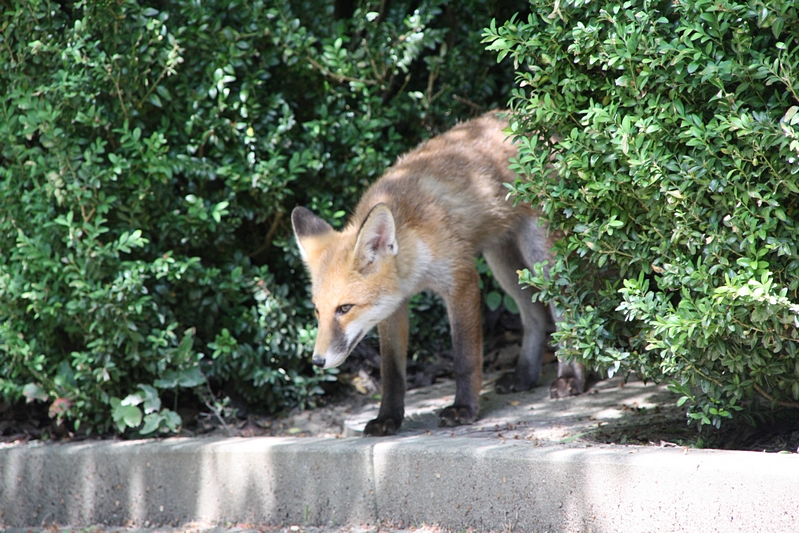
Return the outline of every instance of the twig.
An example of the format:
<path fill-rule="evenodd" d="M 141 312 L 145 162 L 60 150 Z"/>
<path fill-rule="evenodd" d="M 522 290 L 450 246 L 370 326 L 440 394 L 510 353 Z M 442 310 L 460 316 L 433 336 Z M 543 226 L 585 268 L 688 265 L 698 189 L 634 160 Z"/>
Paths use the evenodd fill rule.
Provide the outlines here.
<path fill-rule="evenodd" d="M 121 88 L 119 84 L 119 80 L 113 76 L 113 71 L 110 65 L 107 68 L 107 72 L 116 89 L 116 92 L 124 115 L 126 122 L 129 118 L 127 110 L 123 97 Z"/>
<path fill-rule="evenodd" d="M 472 108 L 477 111 L 481 111 L 484 107 L 466 98 L 462 97 L 458 95 L 453 95 L 453 99 L 460 103 L 464 104 Z"/>
<path fill-rule="evenodd" d="M 435 68 L 429 73 L 426 94 L 426 106 L 429 107 L 440 92 L 435 95 L 433 94 L 434 86 L 435 82 L 439 75 L 440 65 L 436 62 Z"/>
<path fill-rule="evenodd" d="M 151 86 L 139 102 L 136 107 L 140 109 L 143 104 L 157 87 L 164 78 L 167 75 L 174 69 L 174 65 L 170 65 L 169 58 L 166 62 L 158 78 Z M 172 48 L 172 52 L 177 52 L 178 54 L 181 50 L 179 46 L 175 43 Z M 178 58 L 178 63 L 182 62 L 182 58 Z"/>
<path fill-rule="evenodd" d="M 799 408 L 799 403 L 795 402 L 786 401 L 780 400 L 776 400 L 766 392 L 756 383 L 752 385 L 758 393 L 759 393 L 769 401 L 785 407 Z"/>
<path fill-rule="evenodd" d="M 210 387 L 210 383 L 206 380 L 207 390 L 208 388 L 209 396 L 210 400 L 205 400 L 205 405 L 211 410 L 214 415 L 224 428 L 227 434 L 231 437 L 236 436 L 236 432 L 228 425 L 221 414 L 221 409 L 216 405 L 215 398 L 214 394 Z"/>
<path fill-rule="evenodd" d="M 97 207 L 93 207 L 87 216 L 87 214 L 85 210 L 85 206 L 86 205 L 82 204 L 80 205 L 81 213 L 82 217 L 85 223 L 88 223 L 94 215 Z"/>
<path fill-rule="evenodd" d="M 284 215 L 284 212 L 280 211 L 276 213 L 271 225 L 265 237 L 264 242 L 259 248 L 252 252 L 248 254 L 250 258 L 257 256 L 268 249 L 271 245 L 274 239 L 275 234 L 279 228 L 279 225 Z"/>
<path fill-rule="evenodd" d="M 339 82 L 349 82 L 362 83 L 366 85 L 376 85 L 379 83 L 374 80 L 354 78 L 347 76 L 336 74 L 330 71 L 311 57 L 307 57 L 308 62 L 315 68 L 319 70 L 322 74 L 330 77 Z"/>

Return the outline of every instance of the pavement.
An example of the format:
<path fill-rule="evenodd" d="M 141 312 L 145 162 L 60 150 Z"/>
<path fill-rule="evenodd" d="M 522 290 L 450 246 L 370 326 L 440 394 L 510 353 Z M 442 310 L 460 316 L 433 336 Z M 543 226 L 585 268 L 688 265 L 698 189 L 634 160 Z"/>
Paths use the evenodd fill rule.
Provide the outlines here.
<path fill-rule="evenodd" d="M 480 421 L 469 427 L 437 429 L 434 412 L 451 402 L 455 391 L 450 381 L 408 393 L 405 421 L 399 436 L 387 438 L 358 437 L 366 421 L 375 415 L 375 404 L 348 415 L 338 435 L 329 437 L 173 438 L 154 441 L 97 441 L 77 443 L 32 443 L 0 446 L 0 529 L 6 531 L 206 531 L 234 533 L 240 531 L 344 532 L 367 531 L 682 532 L 799 532 L 799 455 L 698 449 L 683 446 L 662 428 L 677 424 L 687 432 L 673 395 L 662 386 L 618 379 L 599 381 L 587 395 L 550 401 L 547 387 L 504 396 L 495 394 L 488 378 L 482 397 Z M 642 445 L 606 444 L 602 435 L 635 435 L 638 443 L 649 428 L 653 437 Z"/>

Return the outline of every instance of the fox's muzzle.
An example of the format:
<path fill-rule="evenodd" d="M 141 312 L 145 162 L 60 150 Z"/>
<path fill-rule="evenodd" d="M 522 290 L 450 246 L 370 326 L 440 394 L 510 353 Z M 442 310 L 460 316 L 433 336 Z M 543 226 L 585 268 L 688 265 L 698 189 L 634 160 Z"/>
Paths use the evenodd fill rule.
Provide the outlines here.
<path fill-rule="evenodd" d="M 317 367 L 324 369 L 334 368 L 340 366 L 346 359 L 350 352 L 341 352 L 329 351 L 322 354 L 315 353 L 312 357 L 312 364 Z"/>

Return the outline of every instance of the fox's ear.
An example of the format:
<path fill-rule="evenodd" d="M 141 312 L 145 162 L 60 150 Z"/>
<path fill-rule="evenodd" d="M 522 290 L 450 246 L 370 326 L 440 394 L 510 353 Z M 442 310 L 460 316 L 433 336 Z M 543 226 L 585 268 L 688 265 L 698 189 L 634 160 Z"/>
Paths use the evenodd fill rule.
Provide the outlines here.
<path fill-rule="evenodd" d="M 393 215 L 389 207 L 383 202 L 373 207 L 362 224 L 357 237 L 354 250 L 360 268 L 365 268 L 382 256 L 398 254 L 398 245 L 396 239 L 396 229 Z"/>
<path fill-rule="evenodd" d="M 291 216 L 294 233 L 301 253 L 302 258 L 307 264 L 314 263 L 320 252 L 327 246 L 327 239 L 334 231 L 331 225 L 314 214 L 305 207 L 295 207 Z"/>

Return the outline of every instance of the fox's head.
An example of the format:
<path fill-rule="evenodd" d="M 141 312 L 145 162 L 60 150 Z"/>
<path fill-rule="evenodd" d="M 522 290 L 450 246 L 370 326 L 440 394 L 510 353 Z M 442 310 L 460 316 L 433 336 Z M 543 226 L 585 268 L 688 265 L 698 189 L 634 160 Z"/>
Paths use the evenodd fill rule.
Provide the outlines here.
<path fill-rule="evenodd" d="M 376 325 L 393 314 L 404 299 L 400 291 L 396 265 L 398 246 L 394 218 L 388 206 L 382 203 L 374 206 L 360 225 L 351 225 L 338 233 L 329 224 L 304 207 L 296 207 L 292 213 L 292 223 L 302 257 L 310 273 L 312 284 L 312 298 L 319 327 L 312 361 L 314 365 L 325 368 L 332 368 L 340 365 L 364 336 Z"/>

